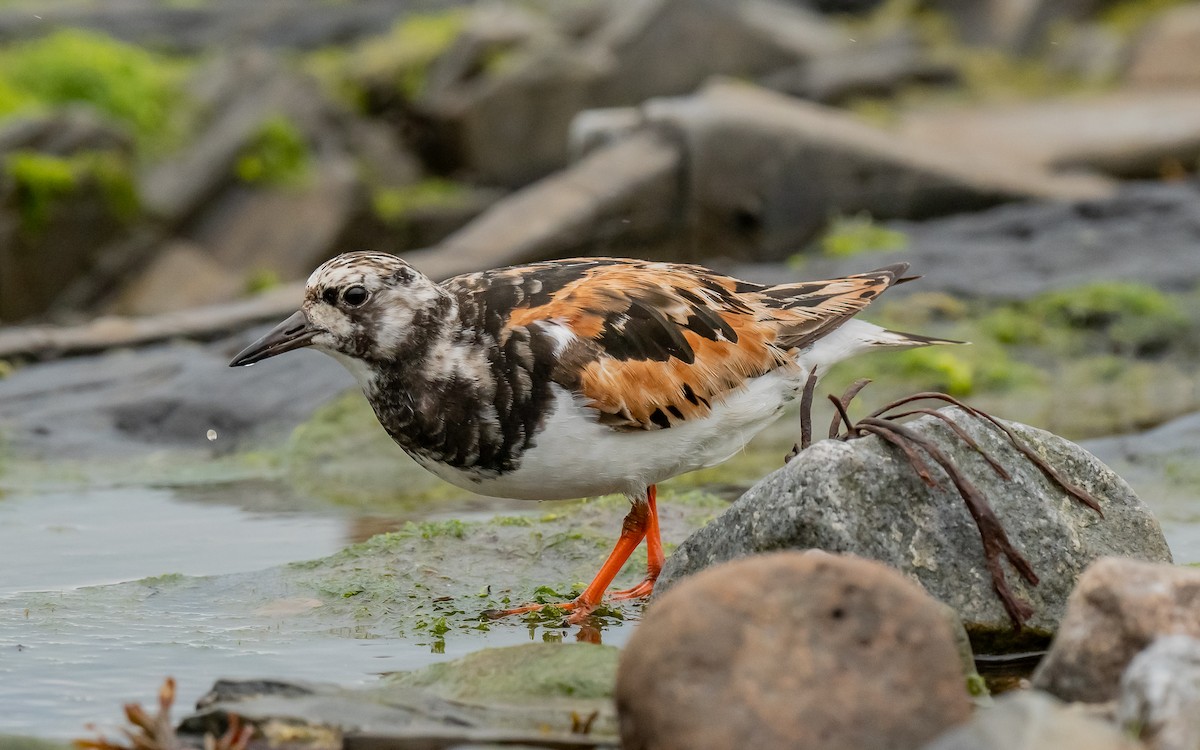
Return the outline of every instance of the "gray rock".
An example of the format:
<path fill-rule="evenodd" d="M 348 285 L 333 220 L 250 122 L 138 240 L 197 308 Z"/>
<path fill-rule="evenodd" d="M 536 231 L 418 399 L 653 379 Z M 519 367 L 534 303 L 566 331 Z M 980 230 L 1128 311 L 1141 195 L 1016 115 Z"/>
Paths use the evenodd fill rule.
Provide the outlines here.
<path fill-rule="evenodd" d="M 847 46 L 839 51 L 814 57 L 810 60 L 772 73 L 758 80 L 764 87 L 791 95 L 826 103 L 839 103 L 856 97 L 893 95 L 903 86 L 915 84 L 948 84 L 957 80 L 958 74 L 952 66 L 930 59 L 914 33 L 905 30 L 876 41 L 865 41 Z"/>
<path fill-rule="evenodd" d="M 463 4 L 460 0 L 413 0 L 400 4 L 387 0 L 365 0 L 344 4 L 313 3 L 309 0 L 276 0 L 270 3 L 247 4 L 236 0 L 219 0 L 198 5 L 171 5 L 152 0 L 125 0 L 124 2 L 93 6 L 73 3 L 40 3 L 32 14 L 27 6 L 16 5 L 0 13 L 0 40 L 30 38 L 60 27 L 78 27 L 100 32 L 125 41 L 190 53 L 198 53 L 210 48 L 227 48 L 231 43 L 248 42 L 270 47 L 315 49 L 378 33 L 396 19 L 409 14 L 442 9 Z"/>
<path fill-rule="evenodd" d="M 1134 732 L 1154 750 L 1193 750 L 1200 746 L 1200 639 L 1183 635 L 1161 636 L 1132 660 L 1122 676 L 1116 717 L 1125 727 Z"/>
<path fill-rule="evenodd" d="M 787 258 L 819 231 L 833 214 L 865 211 L 878 218 L 922 218 L 978 209 L 1013 200 L 1041 198 L 1067 199 L 1102 196 L 1110 189 L 1107 181 L 1084 176 L 1055 176 L 1035 167 L 994 159 L 976 148 L 955 149 L 904 139 L 837 109 L 785 97 L 744 83 L 720 80 L 693 97 L 651 100 L 644 107 L 648 122 L 676 131 L 687 146 L 688 210 L 691 246 L 712 254 L 766 260 Z"/>
<path fill-rule="evenodd" d="M 816 15 L 769 0 L 640 0 L 606 5 L 607 15 L 581 40 L 571 37 L 566 28 L 548 28 L 528 19 L 529 12 L 516 8 L 477 11 L 488 16 L 467 21 L 463 36 L 432 65 L 422 92 L 406 107 L 419 113 L 413 122 L 446 168 L 466 169 L 484 183 L 520 186 L 566 165 L 571 118 L 588 108 L 637 104 L 649 97 L 689 93 L 711 75 L 755 76 L 838 49 L 844 42 L 844 32 Z M 373 72 L 364 83 L 378 90 L 380 76 Z M 380 101 L 393 100 L 397 94 L 377 91 Z M 513 31 L 498 40 L 496 27 Z M 499 53 L 505 64 L 488 64 Z"/>
<path fill-rule="evenodd" d="M 0 128 L 0 153 L 22 149 L 63 156 L 89 150 L 110 150 L 131 154 L 133 150 L 133 143 L 130 134 L 107 122 L 89 107 L 79 105 L 64 107 L 46 115 L 14 118 L 6 118 Z"/>
<path fill-rule="evenodd" d="M 394 675 L 379 684 L 363 688 L 341 688 L 330 685 L 270 680 L 221 680 L 197 704 L 198 712 L 182 719 L 179 730 L 184 735 L 220 734 L 231 712 L 251 724 L 272 743 L 285 739 L 292 745 L 305 738 L 303 745 L 325 747 L 320 741 L 348 735 L 354 747 L 405 746 L 443 748 L 494 743 L 506 746 L 605 748 L 615 746 L 616 723 L 610 697 L 618 649 L 594 645 L 536 643 L 506 648 L 488 649 L 414 672 Z M 594 714 L 588 737 L 571 736 L 574 719 Z"/>
<path fill-rule="evenodd" d="M 1200 569 L 1150 563 L 1120 558 L 1105 558 L 1095 562 L 1084 572 L 1071 596 L 1059 631 L 1049 652 L 1033 676 L 1033 685 L 1066 700 L 1096 703 L 1117 698 L 1121 676 L 1135 656 L 1161 635 L 1180 634 L 1200 638 Z"/>
<path fill-rule="evenodd" d="M 909 237 L 908 249 L 870 258 L 875 263 L 906 261 L 922 276 L 920 284 L 904 285 L 889 291 L 889 299 L 916 292 L 943 291 L 968 298 L 1023 300 L 1046 291 L 1117 278 L 1150 284 L 1165 290 L 1187 292 L 1200 283 L 1200 253 L 1195 252 L 1195 238 L 1200 235 L 1200 182 L 1173 183 L 1134 183 L 1125 185 L 1111 198 L 1066 202 L 1035 202 L 997 207 L 986 211 L 920 222 L 889 222 L 885 225 Z M 741 266 L 730 269 L 741 278 L 777 284 L 786 279 L 829 278 L 862 271 L 868 261 L 861 256 L 843 260 L 807 255 L 801 271 L 781 265 Z"/>
<path fill-rule="evenodd" d="M 1200 475 L 1200 413 L 1193 413 L 1173 420 L 1148 431 L 1087 441 L 1083 446 L 1113 468 L 1143 497 L 1150 498 L 1156 515 L 1173 550 L 1177 552 L 1176 561 L 1185 564 L 1200 564 L 1200 527 L 1196 523 L 1196 499 Z"/>
<path fill-rule="evenodd" d="M 191 86 L 200 104 L 206 108 L 208 120 L 198 137 L 178 152 L 147 166 L 140 177 L 139 186 L 148 210 L 171 227 L 192 219 L 222 190 L 236 182 L 235 165 L 238 156 L 269 118 L 283 116 L 296 126 L 316 147 L 330 147 L 329 141 L 338 137 L 326 121 L 335 117 L 336 108 L 327 101 L 315 82 L 288 70 L 281 61 L 258 49 L 251 49 L 224 56 L 199 71 L 193 78 Z"/>
<path fill-rule="evenodd" d="M 932 8 L 948 15 L 956 25 L 960 37 L 969 44 L 1004 47 L 1012 52 L 1027 53 L 1037 48 L 1053 25 L 1079 20 L 1090 16 L 1104 4 L 1102 0 L 936 0 L 930 4 Z"/>
<path fill-rule="evenodd" d="M 1025 690 L 1015 690 L 1000 696 L 993 706 L 978 710 L 970 723 L 952 730 L 927 746 L 925 750 L 1135 750 L 1141 746 L 1110 724 L 1090 716 L 1042 692 Z"/>
<path fill-rule="evenodd" d="M 354 385 L 339 364 L 317 353 L 303 353 L 275 367 L 265 363 L 248 372 L 227 368 L 230 357 L 266 330 L 262 326 L 229 339 L 206 345 L 183 343 L 150 347 L 135 351 L 117 351 L 25 366 L 0 381 L 0 433 L 9 449 L 34 458 L 75 459 L 133 458 L 146 456 L 149 449 L 173 448 L 213 455 L 233 450 L 243 438 L 290 429 L 327 399 Z M 218 439 L 210 442 L 206 433 L 215 429 Z"/>
<path fill-rule="evenodd" d="M 849 442 L 825 441 L 815 444 L 743 495 L 722 515 L 681 544 L 667 562 L 657 591 L 667 591 L 681 578 L 722 561 L 769 550 L 817 548 L 854 554 L 885 562 L 919 581 L 930 593 L 958 611 L 978 651 L 985 653 L 1043 646 L 1058 625 L 1077 577 L 1091 561 L 1106 554 L 1169 562 L 1171 556 L 1157 523 L 1146 507 L 1117 475 L 1076 445 L 1041 430 L 1013 423 L 1014 432 L 1059 472 L 1097 497 L 1106 517 L 1102 518 L 1059 489 L 994 429 L 954 409 L 944 411 L 1010 472 L 1013 480 L 1005 482 L 939 420 L 926 416 L 910 425 L 935 442 L 985 495 L 1016 549 L 1030 561 L 1041 582 L 1032 587 L 1005 565 L 1007 581 L 1016 595 L 1033 606 L 1034 614 L 1022 632 L 1016 634 L 986 571 L 979 533 L 959 495 L 951 489 L 930 490 L 896 449 L 872 436 Z"/>

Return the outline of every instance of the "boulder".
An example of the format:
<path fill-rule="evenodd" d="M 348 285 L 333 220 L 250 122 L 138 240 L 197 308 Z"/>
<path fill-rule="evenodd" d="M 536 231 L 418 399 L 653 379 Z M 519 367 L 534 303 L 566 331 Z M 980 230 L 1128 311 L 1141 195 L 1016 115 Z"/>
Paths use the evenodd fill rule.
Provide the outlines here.
<path fill-rule="evenodd" d="M 246 280 L 223 267 L 196 245 L 182 241 L 174 241 L 162 248 L 141 272 L 124 286 L 114 306 L 114 312 L 124 315 L 148 315 L 235 299 L 246 291 Z"/>
<path fill-rule="evenodd" d="M 1161 635 L 1180 634 L 1200 638 L 1200 570 L 1117 558 L 1106 558 L 1096 562 L 1085 571 L 1069 600 L 1066 613 L 1052 647 L 1032 678 L 1035 686 L 1068 701 L 1103 702 L 1118 697 L 1120 677 L 1134 657 Z"/>
<path fill-rule="evenodd" d="M 1180 165 L 1190 169 L 1200 148 L 1200 98 L 1188 90 L 1122 90 L 1094 97 L 1075 97 L 1029 103 L 915 111 L 902 117 L 898 130 L 906 138 L 957 152 L 976 150 L 984 143 L 991 154 L 1010 162 L 1034 164 L 1059 173 L 1086 170 L 1124 178 L 1162 176 L 1163 170 Z"/>
<path fill-rule="evenodd" d="M 744 83 L 718 80 L 693 97 L 650 100 L 644 107 L 647 122 L 674 132 L 687 147 L 690 248 L 703 248 L 705 253 L 766 260 L 786 258 L 819 232 L 832 214 L 866 212 L 877 218 L 924 218 L 977 209 L 1012 200 L 1044 198 L 1074 199 L 1108 194 L 1108 181 L 1084 176 L 1052 176 L 1040 168 L 994 158 L 976 147 L 956 148 L 903 138 L 838 109 L 793 99 Z"/>
<path fill-rule="evenodd" d="M 83 105 L 63 107 L 45 115 L 13 118 L 5 118 L 0 129 L 0 153 L 18 150 L 31 150 L 43 153 L 63 156 L 85 151 L 114 151 L 129 155 L 133 153 L 133 143 L 129 133 L 102 118 L 95 110 Z"/>
<path fill-rule="evenodd" d="M 407 260 L 436 278 L 515 263 L 582 254 L 636 254 L 630 248 L 668 242 L 680 223 L 680 185 L 683 157 L 675 144 L 648 131 L 597 150 L 570 167 L 500 200 L 472 222 L 451 235 L 431 251 L 406 254 Z"/>
<path fill-rule="evenodd" d="M 424 143 L 440 171 L 465 170 L 486 184 L 522 186 L 567 164 L 569 153 L 568 133 L 572 117 L 588 108 L 636 104 L 650 97 L 690 93 L 712 74 L 753 77 L 839 49 L 846 42 L 843 31 L 812 13 L 771 0 L 640 0 L 610 5 L 582 34 L 564 21 L 555 25 L 519 7 L 484 8 L 468 17 L 458 38 L 430 65 L 416 94 L 382 90 L 395 87 L 394 78 L 374 68 L 353 75 L 370 90 L 377 107 L 396 110 Z"/>
<path fill-rule="evenodd" d="M 412 6 L 387 0 L 361 0 L 346 4 L 313 5 L 309 0 L 275 0 L 268 4 L 229 2 L 218 2 L 201 5 L 165 5 L 155 0 L 128 0 L 115 5 L 37 4 L 37 13 L 30 13 L 29 6 L 0 9 L 0 40 L 26 39 L 63 27 L 87 28 L 129 42 L 185 53 L 199 54 L 237 42 L 248 42 L 267 47 L 301 49 L 318 49 L 375 34 L 394 19 L 412 12 Z"/>
<path fill-rule="evenodd" d="M 1130 52 L 1125 81 L 1129 87 L 1193 88 L 1200 86 L 1200 6 L 1193 4 L 1183 4 L 1165 11 L 1150 23 L 1138 36 Z"/>
<path fill-rule="evenodd" d="M 346 747 L 417 747 L 440 748 L 479 746 L 574 747 L 572 727 L 590 717 L 591 741 L 579 747 L 610 747 L 615 745 L 615 720 L 610 698 L 617 657 L 616 648 L 582 644 L 541 643 L 486 650 L 410 673 L 400 673 L 369 687 L 348 688 L 325 684 L 272 680 L 221 680 L 197 702 L 197 712 L 182 719 L 178 733 L 198 737 L 223 732 L 230 714 L 237 714 L 271 744 L 313 748 L 342 747 L 342 735 L 346 735 Z"/>
<path fill-rule="evenodd" d="M 886 97 L 897 93 L 902 87 L 917 84 L 948 84 L 958 79 L 955 68 L 930 57 L 915 33 L 904 29 L 874 41 L 864 41 L 771 73 L 759 79 L 759 83 L 767 88 L 801 98 L 827 103 L 839 103 L 858 97 Z"/>
<path fill-rule="evenodd" d="M 1175 292 L 1191 292 L 1200 281 L 1200 253 L 1195 252 L 1195 237 L 1200 235 L 1200 183 L 1125 183 L 1114 195 L 1100 199 L 1064 202 L 1048 201 L 1003 205 L 985 211 L 918 222 L 888 221 L 885 226 L 908 237 L 908 248 L 876 262 L 909 261 L 922 278 L 919 284 L 902 285 L 888 291 L 888 301 L 914 293 L 940 291 L 970 299 L 1023 300 L 1048 291 L 1115 279 L 1144 283 Z M 865 257 L 831 258 L 808 253 L 801 271 L 778 264 L 742 264 L 731 269 L 742 279 L 775 284 L 784 279 L 831 278 L 864 270 Z"/>
<path fill-rule="evenodd" d="M 224 268 L 245 278 L 257 272 L 269 271 L 286 280 L 304 279 L 323 261 L 346 249 L 336 246 L 359 205 L 365 202 L 364 189 L 358 181 L 355 163 L 346 155 L 327 155 L 313 161 L 303 182 L 294 186 L 262 186 L 232 185 L 204 207 L 203 215 L 189 234 L 192 241 L 204 247 L 208 255 Z"/>
<path fill-rule="evenodd" d="M 297 355 L 291 362 L 253 367 L 251 372 L 228 369 L 228 361 L 236 352 L 267 331 L 263 326 L 211 344 L 178 343 L 75 357 L 18 369 L 0 381 L 0 422 L 7 447 L 38 459 L 129 459 L 170 448 L 212 456 L 233 450 L 244 438 L 285 434 L 333 394 L 354 385 L 339 364 L 316 352 Z M 209 441 L 207 430 L 215 429 L 220 439 Z"/>
<path fill-rule="evenodd" d="M 917 747 L 970 716 L 970 702 L 951 632 L 936 603 L 917 586 L 883 565 L 849 556 L 788 552 L 749 558 L 715 567 L 685 582 L 652 603 L 622 654 L 615 694 L 623 746 L 629 750 L 654 750 L 748 747 L 878 748 Z"/>
<path fill-rule="evenodd" d="M 1142 746 L 1110 724 L 1039 691 L 1015 690 L 1000 696 L 993 706 L 980 709 L 969 723 L 950 731 L 927 746 L 925 750 L 1136 750 Z"/>
<path fill-rule="evenodd" d="M 1048 32 L 1056 25 L 1084 19 L 1093 14 L 1104 4 L 1104 0 L 934 0 L 929 7 L 950 16 L 960 36 L 967 44 L 1002 47 L 1013 53 L 1030 53 L 1043 43 Z"/>
<path fill-rule="evenodd" d="M 1133 731 L 1154 750 L 1193 750 L 1200 746 L 1200 639 L 1184 635 L 1168 635 L 1157 638 L 1151 645 L 1134 657 L 1121 677 L 1117 716 L 1122 725 Z"/>
<path fill-rule="evenodd" d="M 1032 605 L 1034 613 L 1018 633 L 997 596 L 985 564 L 980 534 L 962 498 L 935 467 L 942 488 L 929 489 L 897 449 L 874 436 L 843 442 L 830 440 L 816 443 L 745 493 L 725 513 L 683 542 L 666 562 L 657 592 L 669 591 L 680 579 L 720 562 L 769 550 L 817 548 L 875 559 L 902 571 L 959 613 L 978 652 L 990 653 L 1043 647 L 1057 629 L 1078 576 L 1090 562 L 1104 555 L 1121 555 L 1159 562 L 1172 559 L 1156 519 L 1122 479 L 1077 445 L 1046 432 L 1015 423 L 1009 425 L 1017 437 L 1065 477 L 1098 498 L 1104 518 L 1064 492 L 1021 453 L 997 429 L 954 408 L 942 410 L 1012 475 L 1006 482 L 940 420 L 926 415 L 908 426 L 936 444 L 986 497 L 1016 550 L 1028 559 L 1041 582 L 1033 587 L 1005 565 L 1007 582 L 1017 597 Z"/>

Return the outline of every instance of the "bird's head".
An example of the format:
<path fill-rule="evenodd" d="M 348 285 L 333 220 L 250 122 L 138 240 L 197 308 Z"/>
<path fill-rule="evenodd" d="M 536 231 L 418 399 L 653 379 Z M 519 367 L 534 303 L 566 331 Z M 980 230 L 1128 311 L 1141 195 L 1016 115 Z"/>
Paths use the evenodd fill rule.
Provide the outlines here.
<path fill-rule="evenodd" d="M 418 346 L 422 340 L 438 330 L 436 324 L 445 316 L 449 303 L 449 296 L 430 279 L 395 256 L 373 252 L 354 252 L 338 256 L 321 265 L 308 279 L 303 304 L 299 310 L 241 352 L 230 362 L 230 366 L 246 366 L 291 350 L 309 346 L 333 355 L 363 361 L 397 359 Z"/>

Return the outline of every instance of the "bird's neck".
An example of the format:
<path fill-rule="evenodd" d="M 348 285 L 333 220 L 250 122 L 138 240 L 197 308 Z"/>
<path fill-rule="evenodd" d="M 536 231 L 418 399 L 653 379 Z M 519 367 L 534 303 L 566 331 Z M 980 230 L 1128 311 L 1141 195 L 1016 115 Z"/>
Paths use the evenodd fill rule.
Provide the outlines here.
<path fill-rule="evenodd" d="M 494 382 L 487 348 L 472 329 L 465 328 L 459 319 L 457 301 L 451 298 L 438 315 L 428 315 L 421 322 L 422 330 L 406 344 L 403 351 L 382 361 L 376 360 L 349 367 L 359 381 L 381 424 L 394 440 L 412 454 L 423 455 L 444 462 L 465 451 L 464 444 L 478 445 L 481 415 L 493 408 Z"/>

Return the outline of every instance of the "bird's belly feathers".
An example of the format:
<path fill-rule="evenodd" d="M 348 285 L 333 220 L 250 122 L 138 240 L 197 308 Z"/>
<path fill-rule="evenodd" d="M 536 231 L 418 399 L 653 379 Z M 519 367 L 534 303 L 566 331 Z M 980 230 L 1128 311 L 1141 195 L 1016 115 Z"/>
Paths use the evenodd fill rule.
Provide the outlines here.
<path fill-rule="evenodd" d="M 620 492 L 639 495 L 648 485 L 728 459 L 781 414 L 785 405 L 796 397 L 802 373 L 774 371 L 748 382 L 747 386 L 716 405 L 707 417 L 693 419 L 665 429 L 638 431 L 619 431 L 597 423 L 594 412 L 566 390 L 555 386 L 552 408 L 535 438 L 535 444 L 524 451 L 516 468 L 499 474 L 460 469 L 416 457 L 423 467 L 452 484 L 482 494 L 533 500 L 571 499 Z"/>

